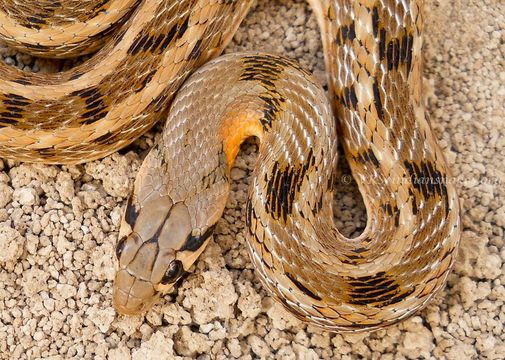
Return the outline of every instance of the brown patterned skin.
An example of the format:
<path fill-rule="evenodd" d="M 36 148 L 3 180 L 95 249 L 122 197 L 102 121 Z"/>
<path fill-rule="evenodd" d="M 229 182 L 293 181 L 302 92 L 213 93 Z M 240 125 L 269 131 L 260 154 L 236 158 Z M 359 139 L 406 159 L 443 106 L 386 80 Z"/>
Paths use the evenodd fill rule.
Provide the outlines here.
<path fill-rule="evenodd" d="M 218 55 L 230 40 L 250 6 L 251 1 L 206 0 L 183 0 L 179 1 L 159 0 L 146 0 L 141 2 L 127 22 L 119 28 L 108 43 L 91 59 L 71 70 L 55 74 L 30 74 L 0 62 L 0 156 L 33 162 L 60 163 L 78 163 L 103 157 L 127 145 L 144 133 L 157 121 L 165 116 L 172 97 L 190 73 L 209 59 Z M 53 29 L 40 28 L 40 33 L 55 41 L 61 40 L 60 47 L 64 47 L 73 37 L 71 30 L 63 32 L 62 39 L 53 34 Z M 7 27 L 7 34 L 18 34 L 20 38 L 27 27 Z M 5 30 L 8 24 L 1 19 L 9 14 L 0 8 L 0 28 Z"/>
<path fill-rule="evenodd" d="M 62 58 L 85 54 L 94 52 L 104 44 L 118 27 L 124 23 L 140 1 L 135 0 L 0 0 L 0 38 L 10 46 L 33 55 L 43 57 Z"/>
<path fill-rule="evenodd" d="M 426 118 L 422 100 L 422 19 L 420 1 L 394 0 L 310 0 L 321 27 L 333 100 L 329 103 L 322 88 L 296 63 L 279 56 L 257 53 L 232 54 L 216 59 L 196 71 L 178 92 L 173 102 L 160 142 L 151 150 L 138 173 L 133 194 L 127 204 L 116 251 L 120 265 L 114 284 L 113 303 L 120 313 L 135 314 L 147 311 L 159 295 L 171 288 L 203 251 L 224 208 L 230 184 L 229 172 L 241 143 L 250 136 L 258 136 L 261 144 L 246 209 L 247 237 L 252 261 L 263 284 L 288 310 L 301 319 L 331 331 L 367 331 L 390 325 L 408 317 L 423 307 L 442 288 L 453 265 L 460 236 L 459 204 L 451 175 Z M 332 114 L 337 115 L 347 158 L 364 199 L 368 216 L 367 228 L 358 238 L 348 239 L 340 234 L 333 221 L 333 176 L 337 159 L 337 130 Z M 119 103 L 114 91 L 128 91 L 121 81 L 105 91 L 101 83 L 90 92 L 72 97 L 76 111 L 81 115 L 87 99 L 102 99 L 105 108 L 115 110 L 126 103 Z M 249 5 L 245 1 L 190 2 L 209 21 L 234 7 L 243 17 Z M 180 83 L 168 76 L 184 77 L 199 64 L 181 56 L 178 74 L 173 68 L 167 75 L 165 103 Z M 121 132 L 96 148 L 105 150 L 99 155 L 76 151 L 83 157 L 95 158 L 124 145 L 114 143 L 124 137 Z M 52 147 L 52 153 L 39 153 L 30 160 L 75 161 L 73 157 L 58 158 L 63 147 Z M 202 23 L 189 16 L 187 38 L 198 42 L 200 31 L 190 32 L 191 26 Z M 134 64 L 151 55 L 117 52 Z M 46 86 L 64 93 L 70 84 L 48 82 Z M 185 54 L 205 52 L 203 42 L 199 45 L 187 46 Z M 40 131 L 41 125 L 23 122 L 23 131 Z M 130 119 L 134 134 L 141 119 L 152 119 L 144 113 L 143 117 Z M 128 84 L 145 92 L 152 81 L 142 81 L 143 87 L 133 82 Z M 98 56 L 125 40 L 116 38 Z M 105 129 L 108 123 L 98 118 L 92 125 Z M 46 131 L 53 133 L 59 130 L 54 123 Z M 12 96 L 9 101 L 29 102 Z M 137 23 L 129 21 L 124 26 L 134 27 Z M 184 22 L 184 15 L 171 24 Z M 220 21 L 211 30 L 219 32 Z"/>

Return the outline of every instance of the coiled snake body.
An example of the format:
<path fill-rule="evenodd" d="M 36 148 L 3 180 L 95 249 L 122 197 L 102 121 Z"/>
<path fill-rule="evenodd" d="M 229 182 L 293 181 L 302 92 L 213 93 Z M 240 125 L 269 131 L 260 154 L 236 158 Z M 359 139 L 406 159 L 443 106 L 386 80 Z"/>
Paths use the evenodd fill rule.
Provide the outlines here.
<path fill-rule="evenodd" d="M 261 144 L 246 209 L 248 247 L 259 278 L 272 295 L 297 317 L 332 331 L 359 331 L 375 329 L 402 320 L 424 306 L 444 284 L 455 258 L 460 232 L 458 198 L 445 161 L 426 119 L 422 99 L 422 25 L 421 0 L 310 0 L 320 25 L 332 94 L 332 105 L 319 85 L 298 64 L 283 57 L 259 53 L 225 55 L 199 68 L 204 62 L 220 53 L 234 33 L 253 1 L 195 0 L 112 0 L 105 2 L 67 0 L 48 10 L 44 2 L 24 1 L 28 6 L 0 1 L 0 35 L 8 44 L 37 55 L 66 57 L 107 44 L 89 60 L 68 71 L 56 74 L 29 74 L 0 63 L 0 156 L 34 162 L 77 163 L 105 156 L 130 143 L 166 114 L 175 93 L 162 137 L 143 162 L 125 212 L 117 248 L 119 266 L 114 285 L 113 304 L 120 313 L 133 314 L 147 310 L 160 293 L 171 288 L 204 249 L 224 209 L 229 188 L 229 172 L 242 141 L 251 135 L 259 138 Z M 333 221 L 332 191 L 337 153 L 336 128 L 331 111 L 336 111 L 347 158 L 364 199 L 368 217 L 367 227 L 357 239 L 347 239 L 339 233 Z"/>

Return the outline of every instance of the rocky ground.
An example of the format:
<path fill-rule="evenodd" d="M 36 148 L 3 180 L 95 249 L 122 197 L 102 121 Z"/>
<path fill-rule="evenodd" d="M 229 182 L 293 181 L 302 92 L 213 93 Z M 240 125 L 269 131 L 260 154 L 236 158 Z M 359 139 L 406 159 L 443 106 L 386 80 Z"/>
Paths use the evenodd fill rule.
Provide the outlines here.
<path fill-rule="evenodd" d="M 255 143 L 245 145 L 232 172 L 233 188 L 226 210 L 216 230 L 217 234 L 191 273 L 174 292 L 168 295 L 145 316 L 119 317 L 111 306 L 111 288 L 115 265 L 114 251 L 122 207 L 142 158 L 153 142 L 159 127 L 139 140 L 129 149 L 104 159 L 79 166 L 49 166 L 0 161 L 0 359 L 173 359 L 177 358 L 220 359 L 340 359 L 366 358 L 377 359 L 504 359 L 505 285 L 504 263 L 505 195 L 505 4 L 500 0 L 426 0 L 426 89 L 433 127 L 456 178 L 462 205 L 463 233 L 457 264 L 445 290 L 420 314 L 396 326 L 370 334 L 350 335 L 331 334 L 302 324 L 273 302 L 259 283 L 247 255 L 244 237 L 244 208 L 248 178 L 255 161 Z M 309 8 L 303 1 L 260 0 L 241 27 L 228 51 L 248 49 L 276 51 L 297 59 L 324 82 L 323 58 L 317 26 Z M 339 228 L 347 235 L 356 235 L 364 228 L 366 216 L 355 185 L 340 180 L 337 215 Z M 0 56 L 7 63 L 35 71 L 59 70 L 71 65 L 33 59 L 0 46 Z M 342 166 L 340 179 L 346 179 L 346 167 Z"/>

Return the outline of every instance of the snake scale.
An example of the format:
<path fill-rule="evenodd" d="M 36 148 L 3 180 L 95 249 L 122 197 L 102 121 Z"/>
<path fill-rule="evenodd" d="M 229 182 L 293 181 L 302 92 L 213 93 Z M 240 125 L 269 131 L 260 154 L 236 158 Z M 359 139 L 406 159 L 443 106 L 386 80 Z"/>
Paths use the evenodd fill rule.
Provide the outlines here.
<path fill-rule="evenodd" d="M 224 209 L 230 186 L 230 170 L 241 143 L 253 135 L 260 140 L 259 154 L 248 195 L 246 217 L 248 248 L 258 277 L 269 293 L 300 319 L 331 331 L 361 331 L 377 329 L 405 319 L 421 308 L 443 287 L 455 259 L 460 235 L 459 200 L 446 163 L 427 120 L 422 97 L 422 2 L 418 0 L 309 0 L 321 30 L 331 94 L 330 102 L 321 86 L 295 62 L 280 56 L 261 53 L 239 53 L 215 58 L 228 43 L 252 4 L 251 0 L 91 0 L 29 1 L 1 0 L 0 5 L 0 38 L 17 49 L 39 56 L 66 57 L 101 49 L 87 61 L 69 70 L 54 74 L 31 74 L 0 63 L 0 156 L 23 161 L 69 164 L 101 158 L 131 143 L 161 118 L 168 117 L 161 139 L 144 160 L 127 204 L 116 250 L 119 266 L 114 284 L 113 303 L 119 313 L 136 314 L 148 310 L 158 296 L 172 287 L 203 251 Z M 337 156 L 337 127 L 352 171 L 365 203 L 368 216 L 366 228 L 358 238 L 349 239 L 340 234 L 334 223 L 332 206 Z"/>

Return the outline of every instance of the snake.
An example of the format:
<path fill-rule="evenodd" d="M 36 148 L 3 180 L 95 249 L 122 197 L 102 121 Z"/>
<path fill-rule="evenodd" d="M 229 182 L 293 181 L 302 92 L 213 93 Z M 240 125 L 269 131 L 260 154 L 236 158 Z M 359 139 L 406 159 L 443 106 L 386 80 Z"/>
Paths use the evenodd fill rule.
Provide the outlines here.
<path fill-rule="evenodd" d="M 88 59 L 66 71 L 47 74 L 30 73 L 0 62 L 0 157 L 27 162 L 74 164 L 102 158 L 132 143 L 160 120 L 166 120 L 161 136 L 142 163 L 122 217 L 116 249 L 118 267 L 113 286 L 112 303 L 119 314 L 132 315 L 146 313 L 161 296 L 180 283 L 209 242 L 226 205 L 234 160 L 243 142 L 252 136 L 259 140 L 257 160 L 251 177 L 245 210 L 247 247 L 257 276 L 269 295 L 296 317 L 315 326 L 334 332 L 370 331 L 394 324 L 422 310 L 444 286 L 455 261 L 461 230 L 458 197 L 452 175 L 430 125 L 423 95 L 423 4 L 421 0 L 308 0 L 320 27 L 329 87 L 328 93 L 300 64 L 281 55 L 253 51 L 219 56 L 250 9 L 252 0 L 59 0 L 1 0 L 0 5 L 0 40 L 17 50 L 41 57 L 66 58 L 95 51 Z M 354 239 L 342 235 L 335 224 L 333 207 L 339 142 L 343 145 L 345 156 L 364 201 L 367 214 L 365 230 Z"/>

